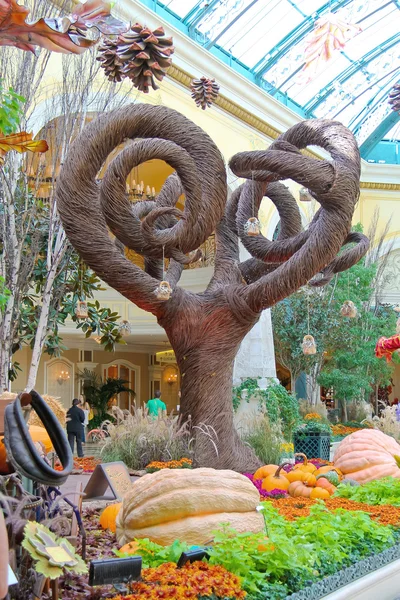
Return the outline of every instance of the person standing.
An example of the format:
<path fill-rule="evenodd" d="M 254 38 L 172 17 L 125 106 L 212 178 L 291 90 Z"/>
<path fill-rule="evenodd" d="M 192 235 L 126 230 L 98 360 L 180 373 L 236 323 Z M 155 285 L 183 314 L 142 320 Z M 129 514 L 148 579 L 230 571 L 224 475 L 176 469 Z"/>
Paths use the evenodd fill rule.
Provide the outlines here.
<path fill-rule="evenodd" d="M 156 419 L 160 415 L 164 415 L 166 412 L 166 407 L 165 403 L 161 399 L 161 391 L 157 390 L 154 394 L 154 398 L 149 400 L 146 405 L 149 415 L 152 419 Z"/>
<path fill-rule="evenodd" d="M 83 434 L 82 435 L 82 443 L 85 444 L 86 442 L 86 429 L 89 423 L 89 417 L 91 410 L 91 408 L 88 402 L 86 402 L 83 395 L 79 396 L 80 403 L 80 407 L 81 407 L 83 411 L 85 416 L 85 420 L 82 429 Z"/>
<path fill-rule="evenodd" d="M 80 400 L 76 398 L 73 401 L 72 406 L 67 412 L 67 431 L 68 441 L 70 445 L 72 453 L 74 453 L 74 444 L 76 439 L 78 457 L 83 457 L 82 440 L 83 427 L 85 420 L 85 415 L 84 411 L 80 407 Z"/>

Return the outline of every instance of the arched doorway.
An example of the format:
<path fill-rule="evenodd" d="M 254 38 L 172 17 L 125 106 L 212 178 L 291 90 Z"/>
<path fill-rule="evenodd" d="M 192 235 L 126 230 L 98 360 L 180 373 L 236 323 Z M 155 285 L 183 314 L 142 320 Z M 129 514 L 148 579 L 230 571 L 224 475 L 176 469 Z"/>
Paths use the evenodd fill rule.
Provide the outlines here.
<path fill-rule="evenodd" d="M 102 366 L 102 373 L 104 381 L 108 378 L 118 379 L 122 379 L 128 382 L 126 385 L 132 390 L 134 390 L 136 395 L 135 397 L 126 391 L 118 395 L 118 406 L 123 410 L 130 410 L 135 401 L 139 404 L 140 394 L 140 367 L 122 359 L 119 359 Z"/>

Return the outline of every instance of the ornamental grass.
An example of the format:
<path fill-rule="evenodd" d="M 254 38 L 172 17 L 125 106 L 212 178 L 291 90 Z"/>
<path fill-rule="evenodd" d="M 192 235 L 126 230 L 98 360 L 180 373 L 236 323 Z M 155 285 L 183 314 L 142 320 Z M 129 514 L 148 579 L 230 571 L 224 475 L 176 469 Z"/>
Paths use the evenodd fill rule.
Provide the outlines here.
<path fill-rule="evenodd" d="M 336 498 L 332 497 L 324 501 L 326 508 L 330 510 L 341 508 L 351 511 L 361 511 L 369 514 L 371 518 L 383 525 L 400 525 L 400 507 L 395 507 L 388 505 L 382 505 L 374 506 L 342 498 Z M 285 519 L 292 521 L 298 518 L 310 515 L 310 507 L 318 501 L 309 498 L 297 497 L 287 497 L 285 498 L 276 499 L 270 498 L 268 499 Z"/>
<path fill-rule="evenodd" d="M 142 574 L 142 581 L 130 585 L 130 594 L 126 596 L 117 596 L 114 600 L 158 600 L 163 599 L 186 600 L 196 600 L 200 597 L 210 597 L 224 599 L 230 598 L 240 600 L 246 598 L 246 592 L 242 590 L 239 577 L 231 573 L 221 566 L 200 562 L 188 563 L 180 570 L 175 563 L 165 563 L 156 568 L 143 569 Z"/>

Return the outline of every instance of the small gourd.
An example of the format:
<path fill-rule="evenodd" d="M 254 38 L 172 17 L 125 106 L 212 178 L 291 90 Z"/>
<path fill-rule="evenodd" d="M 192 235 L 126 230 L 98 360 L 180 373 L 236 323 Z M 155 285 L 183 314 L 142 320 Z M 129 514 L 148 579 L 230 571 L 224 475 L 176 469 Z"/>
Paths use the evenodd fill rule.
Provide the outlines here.
<path fill-rule="evenodd" d="M 303 479 L 303 483 L 309 487 L 314 487 L 316 484 L 316 477 L 311 473 L 305 473 L 305 475 Z"/>
<path fill-rule="evenodd" d="M 303 458 L 303 463 L 299 463 L 294 466 L 295 470 L 299 469 L 303 471 L 304 472 L 311 473 L 315 473 L 316 469 L 315 465 L 312 465 L 314 464 L 308 462 L 307 456 L 303 453 L 297 453 L 296 452 L 295 457 L 299 457 Z"/>
<path fill-rule="evenodd" d="M 253 476 L 254 480 L 262 480 L 269 476 L 269 475 L 274 474 L 279 467 L 279 465 L 269 464 L 259 468 L 254 474 Z"/>
<path fill-rule="evenodd" d="M 333 471 L 337 473 L 338 476 L 340 481 L 343 479 L 343 473 L 337 468 L 330 465 L 326 465 L 321 467 L 316 471 L 314 473 L 317 478 L 320 475 L 325 475 L 325 474 Z"/>
<path fill-rule="evenodd" d="M 115 503 L 106 507 L 101 514 L 99 521 L 100 525 L 103 529 L 107 529 L 114 533 L 116 532 L 116 519 L 123 503 Z"/>
<path fill-rule="evenodd" d="M 338 485 L 340 481 L 339 476 L 337 472 L 333 470 L 330 471 L 324 474 L 317 475 L 316 480 L 317 478 L 317 482 L 322 477 L 327 479 L 332 485 L 336 486 Z"/>
<path fill-rule="evenodd" d="M 295 497 L 304 497 L 309 498 L 311 494 L 311 492 L 313 488 L 307 486 L 301 481 L 295 481 L 289 485 L 288 490 L 287 490 L 290 496 Z"/>
<path fill-rule="evenodd" d="M 137 540 L 133 540 L 133 541 L 127 543 L 119 549 L 120 554 L 134 555 L 138 553 L 139 549 L 139 544 Z"/>
<path fill-rule="evenodd" d="M 284 463 L 279 466 L 275 473 L 275 474 L 270 475 L 263 480 L 262 485 L 262 489 L 267 491 L 271 491 L 275 489 L 287 490 L 290 484 L 289 480 L 281 472 L 282 468 L 290 463 Z"/>
<path fill-rule="evenodd" d="M 326 490 L 318 486 L 311 489 L 310 498 L 313 499 L 327 499 L 330 497 L 330 493 Z"/>
<path fill-rule="evenodd" d="M 323 476 L 319 476 L 319 478 L 317 478 L 317 486 L 315 487 L 319 487 L 324 489 L 328 491 L 331 496 L 336 490 L 336 487 L 326 478 Z"/>

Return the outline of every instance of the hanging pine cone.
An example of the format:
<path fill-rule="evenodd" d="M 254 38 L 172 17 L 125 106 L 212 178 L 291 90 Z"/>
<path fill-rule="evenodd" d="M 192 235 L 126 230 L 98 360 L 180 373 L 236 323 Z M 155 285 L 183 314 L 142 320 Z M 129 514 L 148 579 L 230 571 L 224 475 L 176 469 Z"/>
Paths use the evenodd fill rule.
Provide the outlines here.
<path fill-rule="evenodd" d="M 389 99 L 388 101 L 393 111 L 399 112 L 400 114 L 400 83 L 396 84 L 396 86 L 395 84 L 389 94 Z"/>
<path fill-rule="evenodd" d="M 118 47 L 118 40 L 104 39 L 103 44 L 99 46 L 99 51 L 101 55 L 96 59 L 102 61 L 101 67 L 105 70 L 106 77 L 111 81 L 120 83 L 124 77 L 122 70 L 123 64 L 117 53 Z"/>
<path fill-rule="evenodd" d="M 212 105 L 215 101 L 219 93 L 220 86 L 215 82 L 215 79 L 209 79 L 204 76 L 199 79 L 194 79 L 191 84 L 192 96 L 197 106 L 202 108 L 204 110 Z"/>
<path fill-rule="evenodd" d="M 148 93 L 151 86 L 155 91 L 158 87 L 155 80 L 162 81 L 168 68 L 172 62 L 170 56 L 174 51 L 172 38 L 166 38 L 164 29 L 160 27 L 153 31 L 137 23 L 127 32 L 120 35 L 114 40 L 106 39 L 99 49 L 100 53 L 98 60 L 100 60 L 109 80 L 118 82 L 127 77 L 133 82 L 134 86 L 144 93 Z"/>

